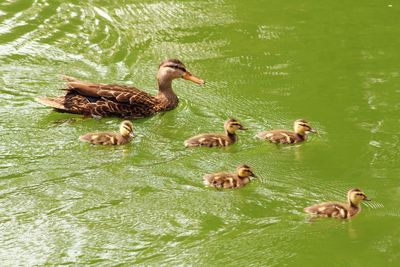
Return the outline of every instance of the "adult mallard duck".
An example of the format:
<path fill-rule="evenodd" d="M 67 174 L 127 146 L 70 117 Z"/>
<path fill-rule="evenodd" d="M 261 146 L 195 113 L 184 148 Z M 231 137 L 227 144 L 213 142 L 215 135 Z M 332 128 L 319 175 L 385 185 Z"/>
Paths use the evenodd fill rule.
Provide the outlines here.
<path fill-rule="evenodd" d="M 89 133 L 84 135 L 79 138 L 82 141 L 88 142 L 95 145 L 120 145 L 128 143 L 133 136 L 133 124 L 129 121 L 123 121 L 120 125 L 120 132 L 105 132 Z"/>
<path fill-rule="evenodd" d="M 182 62 L 176 59 L 169 59 L 164 61 L 160 64 L 157 76 L 159 91 L 157 95 L 153 96 L 136 88 L 123 85 L 109 84 L 99 84 L 76 80 L 77 79 L 67 76 L 63 78 L 67 81 L 66 95 L 53 98 L 46 97 L 37 99 L 38 102 L 53 107 L 58 111 L 85 115 L 95 117 L 116 116 L 135 119 L 150 116 L 156 113 L 174 109 L 178 104 L 179 100 L 172 88 L 172 81 L 177 78 L 182 78 L 200 84 L 204 84 L 204 81 L 192 75 L 186 68 Z"/>
<path fill-rule="evenodd" d="M 235 173 L 229 173 L 225 172 L 209 174 L 204 177 L 204 184 L 208 186 L 219 188 L 239 188 L 244 186 L 251 182 L 250 177 L 256 177 L 256 176 L 248 165 L 243 164 L 238 166 Z"/>
<path fill-rule="evenodd" d="M 235 143 L 237 139 L 236 132 L 238 130 L 246 130 L 241 124 L 240 122 L 235 119 L 230 118 L 224 123 L 225 134 L 221 133 L 209 133 L 197 135 L 188 139 L 184 143 L 185 147 L 190 147 L 203 146 L 210 147 L 224 147 Z"/>
<path fill-rule="evenodd" d="M 273 143 L 282 144 L 293 144 L 302 142 L 306 140 L 308 132 L 316 133 L 316 130 L 312 129 L 308 122 L 302 119 L 299 119 L 294 122 L 294 131 L 282 130 L 278 130 L 266 131 L 258 133 L 255 137 L 268 140 Z"/>
<path fill-rule="evenodd" d="M 347 219 L 352 217 L 358 214 L 361 210 L 360 202 L 365 201 L 370 201 L 362 190 L 355 188 L 357 189 L 352 189 L 348 191 L 347 195 L 348 201 L 347 203 L 335 202 L 329 202 L 318 204 L 308 207 L 304 208 L 305 212 L 306 212 L 315 216 L 324 217 L 334 217 L 342 219 Z"/>

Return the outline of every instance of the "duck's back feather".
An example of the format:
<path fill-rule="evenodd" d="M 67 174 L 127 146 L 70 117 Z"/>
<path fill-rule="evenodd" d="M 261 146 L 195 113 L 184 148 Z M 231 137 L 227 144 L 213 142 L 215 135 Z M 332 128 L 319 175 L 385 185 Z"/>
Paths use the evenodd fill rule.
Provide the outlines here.
<path fill-rule="evenodd" d="M 107 99 L 112 100 L 119 103 L 128 103 L 131 105 L 154 105 L 158 103 L 157 99 L 151 95 L 134 87 L 112 84 L 91 84 L 79 82 L 69 82 L 69 90 L 73 90 L 77 92 L 81 95 L 86 96 L 99 97 Z"/>

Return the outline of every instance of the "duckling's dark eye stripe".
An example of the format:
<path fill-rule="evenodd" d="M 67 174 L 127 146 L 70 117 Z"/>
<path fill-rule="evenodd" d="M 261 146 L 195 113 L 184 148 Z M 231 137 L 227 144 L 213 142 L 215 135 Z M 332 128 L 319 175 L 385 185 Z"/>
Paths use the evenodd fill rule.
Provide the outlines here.
<path fill-rule="evenodd" d="M 170 67 L 176 69 L 178 69 L 184 72 L 187 72 L 186 69 L 180 66 L 176 65 L 166 65 L 166 67 Z"/>
<path fill-rule="evenodd" d="M 122 127 L 129 131 L 133 130 L 132 129 L 132 128 L 126 125 L 125 125 Z"/>

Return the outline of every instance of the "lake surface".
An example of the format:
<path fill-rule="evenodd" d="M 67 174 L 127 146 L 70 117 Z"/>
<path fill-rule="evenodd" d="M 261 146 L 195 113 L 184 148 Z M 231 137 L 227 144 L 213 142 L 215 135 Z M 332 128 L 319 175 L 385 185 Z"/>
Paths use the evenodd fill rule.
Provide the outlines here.
<path fill-rule="evenodd" d="M 2 0 L 0 4 L 0 257 L 1 266 L 64 265 L 128 266 L 135 265 L 262 266 L 400 266 L 400 134 L 400 4 L 396 1 L 257 1 L 253 0 L 139 1 L 90 1 Z M 182 60 L 190 71 L 206 81 L 205 87 L 182 80 L 175 81 L 173 85 L 181 103 L 175 110 L 149 118 L 134 121 L 136 137 L 130 145 L 118 147 L 95 147 L 78 141 L 78 137 L 87 132 L 117 129 L 121 118 L 85 119 L 78 115 L 60 114 L 34 101 L 36 97 L 61 95 L 64 85 L 60 75 L 65 74 L 85 80 L 133 85 L 155 94 L 157 90 L 155 76 L 159 62 L 170 56 Z M 309 222 L 302 208 L 320 201 L 345 200 L 347 191 L 354 187 L 362 188 L 373 201 L 365 204 L 360 215 L 350 221 L 328 219 Z M 187 137 L 204 132 L 221 131 L 227 117 L 238 118 L 249 131 L 239 133 L 239 143 L 225 149 L 184 149 L 183 142 Z M 252 138 L 259 131 L 277 128 L 292 128 L 293 120 L 305 118 L 320 132 L 301 145 L 281 148 Z M 234 170 L 239 163 L 248 163 L 260 178 L 240 190 L 215 190 L 203 186 L 202 177 L 208 173 Z"/>

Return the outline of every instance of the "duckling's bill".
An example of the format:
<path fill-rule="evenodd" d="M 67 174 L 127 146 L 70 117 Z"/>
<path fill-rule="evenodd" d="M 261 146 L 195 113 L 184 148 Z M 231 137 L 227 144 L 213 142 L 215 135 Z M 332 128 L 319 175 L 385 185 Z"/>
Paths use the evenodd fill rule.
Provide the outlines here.
<path fill-rule="evenodd" d="M 366 201 L 372 201 L 372 199 L 371 199 L 366 196 L 365 197 L 363 200 Z"/>

